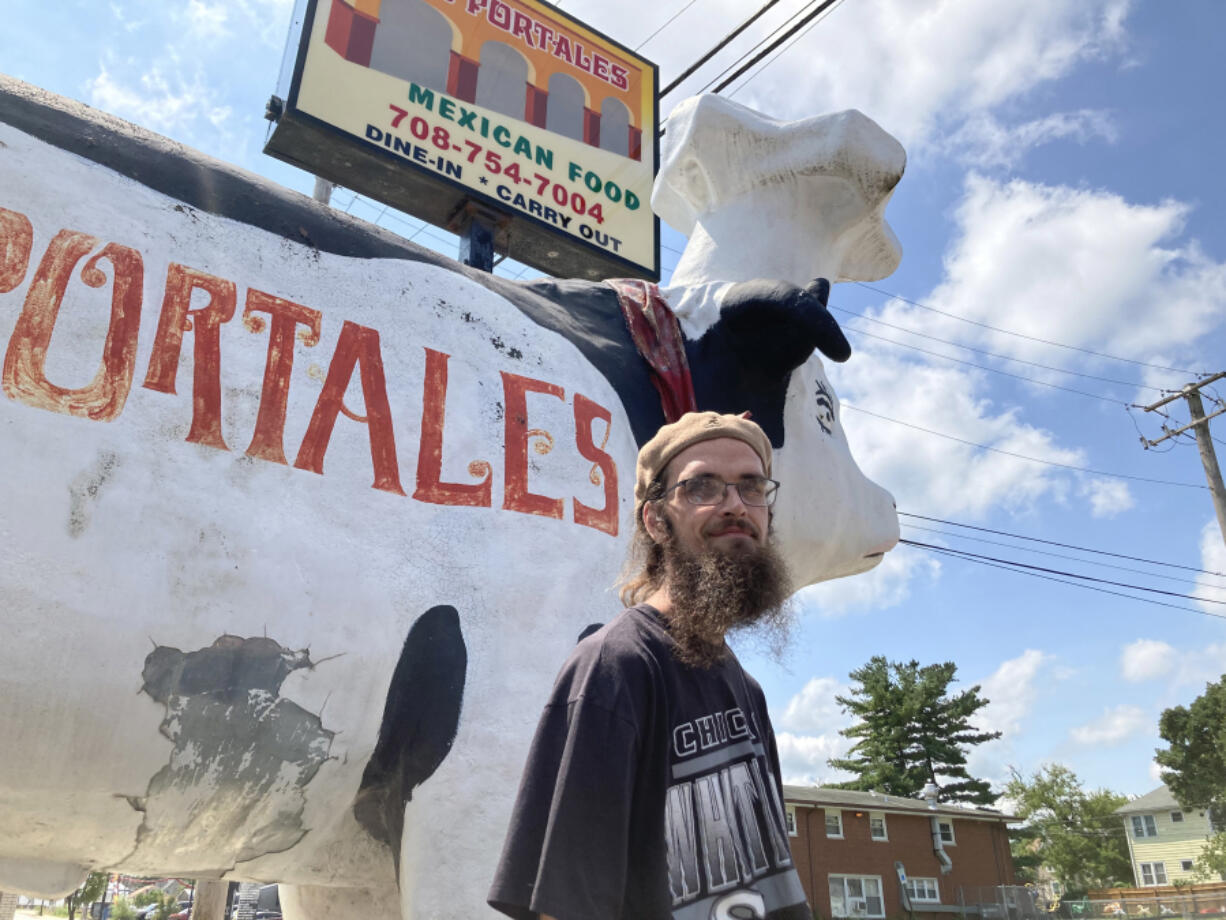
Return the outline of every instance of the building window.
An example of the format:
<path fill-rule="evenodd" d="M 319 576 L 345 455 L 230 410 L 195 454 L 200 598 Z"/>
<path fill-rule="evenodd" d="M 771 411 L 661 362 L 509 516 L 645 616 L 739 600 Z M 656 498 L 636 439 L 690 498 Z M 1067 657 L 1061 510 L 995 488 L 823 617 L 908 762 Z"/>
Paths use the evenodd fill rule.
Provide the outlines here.
<path fill-rule="evenodd" d="M 1156 837 L 1157 835 L 1155 819 L 1153 815 L 1133 815 L 1132 820 L 1133 834 L 1135 838 Z"/>
<path fill-rule="evenodd" d="M 1181 871 L 1185 872 L 1189 872 L 1193 871 L 1193 860 L 1189 859 L 1182 859 L 1181 862 Z"/>
<path fill-rule="evenodd" d="M 888 840 L 885 816 L 879 813 L 871 813 L 869 818 L 870 832 L 871 839 L 877 841 L 884 841 Z"/>
<path fill-rule="evenodd" d="M 1182 811 L 1172 811 L 1170 814 L 1170 819 L 1172 823 L 1179 823 L 1183 822 L 1184 818 Z"/>
<path fill-rule="evenodd" d="M 940 837 L 943 844 L 956 844 L 956 842 L 951 821 L 938 821 Z"/>
<path fill-rule="evenodd" d="M 1148 886 L 1163 885 L 1167 884 L 1167 878 L 1164 863 L 1160 862 L 1143 862 L 1139 864 L 1141 872 L 1143 886 Z"/>
<path fill-rule="evenodd" d="M 843 830 L 840 811 L 835 811 L 827 810 L 825 814 L 826 836 L 829 838 L 837 838 L 841 839 L 843 836 Z"/>
<path fill-rule="evenodd" d="M 939 903 L 940 901 L 937 878 L 910 877 L 907 882 L 907 892 L 913 902 Z"/>
<path fill-rule="evenodd" d="M 789 836 L 797 836 L 796 815 L 795 807 L 790 805 L 786 807 L 786 823 Z"/>
<path fill-rule="evenodd" d="M 877 876 L 870 877 L 830 875 L 828 880 L 831 904 L 831 916 L 839 918 L 885 918 L 882 894 L 881 878 Z"/>

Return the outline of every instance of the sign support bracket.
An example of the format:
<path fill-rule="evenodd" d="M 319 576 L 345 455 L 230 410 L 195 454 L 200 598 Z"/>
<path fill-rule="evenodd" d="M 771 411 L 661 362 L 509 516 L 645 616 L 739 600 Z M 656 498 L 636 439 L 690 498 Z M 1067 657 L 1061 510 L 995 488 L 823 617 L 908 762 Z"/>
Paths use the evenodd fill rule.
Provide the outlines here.
<path fill-rule="evenodd" d="M 501 241 L 506 246 L 511 220 L 510 216 L 467 197 L 460 203 L 448 222 L 448 229 L 460 236 L 458 261 L 485 272 L 492 272 L 495 262 L 495 251 L 497 243 Z"/>

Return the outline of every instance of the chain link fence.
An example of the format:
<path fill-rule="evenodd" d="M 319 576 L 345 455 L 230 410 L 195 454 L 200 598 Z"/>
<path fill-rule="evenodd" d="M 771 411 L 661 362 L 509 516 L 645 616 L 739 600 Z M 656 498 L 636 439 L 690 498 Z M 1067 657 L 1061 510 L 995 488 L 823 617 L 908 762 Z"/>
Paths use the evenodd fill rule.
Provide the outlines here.
<path fill-rule="evenodd" d="M 1187 920 L 1213 920 L 1217 918 L 1226 918 L 1226 893 L 1220 892 L 1206 893 L 1191 893 L 1183 894 L 1166 894 L 1149 897 L 1132 897 L 1109 900 L 1064 900 L 1052 914 L 1064 920 L 1138 920 L 1167 918 Z"/>
<path fill-rule="evenodd" d="M 961 886 L 959 890 L 959 904 L 965 915 L 973 915 L 985 920 L 1048 920 L 1052 915 L 1045 911 L 1040 897 L 1034 889 L 1023 886 Z"/>

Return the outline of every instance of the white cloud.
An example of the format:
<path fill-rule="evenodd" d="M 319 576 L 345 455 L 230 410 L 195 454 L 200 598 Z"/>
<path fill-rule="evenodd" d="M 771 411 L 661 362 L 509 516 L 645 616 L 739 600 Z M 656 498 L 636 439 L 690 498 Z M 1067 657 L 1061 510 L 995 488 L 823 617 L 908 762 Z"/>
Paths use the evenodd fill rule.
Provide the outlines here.
<path fill-rule="evenodd" d="M 1211 520 L 1203 527 L 1201 535 L 1201 558 L 1200 567 L 1209 572 L 1226 573 L 1226 543 L 1221 530 L 1216 520 Z M 1197 581 L 1196 594 L 1205 598 L 1226 601 L 1226 576 L 1199 575 Z M 1226 613 L 1226 609 L 1220 604 L 1198 602 L 1199 607 L 1209 613 L 1220 614 Z"/>
<path fill-rule="evenodd" d="M 1124 481 L 1099 477 L 1088 477 L 1081 485 L 1080 494 L 1089 500 L 1092 517 L 1098 518 L 1111 518 L 1135 506 L 1135 499 L 1128 484 Z"/>
<path fill-rule="evenodd" d="M 1042 185 L 1018 180 L 1003 183 L 975 173 L 967 177 L 964 197 L 956 209 L 957 239 L 945 255 L 945 279 L 925 301 L 960 317 L 1008 329 L 1026 336 L 1158 363 L 1195 360 L 1196 342 L 1222 321 L 1215 304 L 1226 300 L 1226 265 L 1208 258 L 1195 240 L 1180 240 L 1189 206 L 1176 201 L 1137 205 L 1106 191 Z M 1039 342 L 984 329 L 894 302 L 883 311 L 883 318 L 945 338 L 953 338 L 1015 357 L 1052 363 L 1052 348 Z M 1094 368 L 1093 359 L 1081 356 L 1075 370 Z M 1027 368 L 1026 375 L 1037 376 L 1042 372 Z"/>
<path fill-rule="evenodd" d="M 979 0 L 859 0 L 839 6 L 734 96 L 739 101 L 779 117 L 798 117 L 855 106 L 901 139 L 913 153 L 943 125 L 959 123 L 965 116 L 991 109 L 1071 72 L 1081 62 L 1117 57 L 1125 48 L 1124 22 L 1130 4 L 1125 0 L 994 0 L 989 4 Z M 614 5 L 581 0 L 568 8 L 582 16 L 589 14 L 610 33 L 646 37 L 665 17 L 665 11 L 643 0 Z M 711 45 L 708 31 L 685 27 L 683 18 L 643 50 L 661 63 L 662 74 L 676 73 Z M 797 4 L 768 15 L 727 50 L 730 61 L 790 16 Z M 722 0 L 707 7 L 713 21 L 732 23 L 744 18 L 743 5 L 733 0 Z M 682 95 L 697 91 L 718 68 L 684 84 Z"/>
<path fill-rule="evenodd" d="M 881 610 L 901 604 L 910 595 L 912 584 L 916 579 L 925 578 L 930 582 L 938 577 L 941 567 L 938 560 L 904 548 L 899 548 L 887 554 L 878 566 L 868 572 L 849 578 L 836 579 L 808 587 L 797 593 L 797 600 L 808 610 L 814 611 L 823 616 L 838 616 L 854 610 Z"/>
<path fill-rule="evenodd" d="M 1149 766 L 1149 776 L 1156 786 L 1164 783 L 1161 776 L 1162 771 L 1162 767 L 1155 761 L 1151 759 Z"/>
<path fill-rule="evenodd" d="M 923 301 L 977 323 L 1011 329 L 1029 336 L 1158 363 L 1211 363 L 1198 355 L 1204 337 L 1222 322 L 1214 305 L 1226 301 L 1226 265 L 1207 258 L 1194 240 L 1181 239 L 1188 208 L 1182 203 L 1134 204 L 1113 193 L 970 176 L 955 214 L 956 233 L 946 253 L 944 279 Z M 1135 507 L 1135 492 L 1121 481 L 1059 467 L 1111 468 L 1113 458 L 1099 458 L 1064 443 L 1020 409 L 988 397 L 995 382 L 986 372 L 956 367 L 852 333 L 858 359 L 831 371 L 845 407 L 843 422 L 854 455 L 868 476 L 890 488 L 901 510 L 948 519 L 981 519 L 999 510 L 1024 516 L 1040 501 L 1081 501 L 1097 519 L 1117 516 Z M 1042 363 L 1060 362 L 1062 354 L 1043 344 L 995 332 L 893 300 L 868 315 L 931 335 Z M 899 552 L 895 568 L 881 572 L 879 583 L 833 584 L 806 596 L 838 613 L 872 596 L 874 588 L 887 598 L 905 598 L 910 579 L 924 569 L 903 569 Z M 1072 369 L 1096 372 L 1100 364 L 1093 356 L 1065 354 Z M 1027 367 L 1023 373 L 1067 385 L 1068 378 Z M 1125 401 L 1138 394 L 1117 388 L 1113 395 Z M 906 530 L 903 534 L 931 543 L 939 540 Z M 1110 387 L 1091 383 L 1084 388 L 1111 394 Z M 1009 454 L 1035 458 L 1054 465 L 1035 464 Z M 879 331 L 856 319 L 848 325 Z M 907 342 L 908 336 L 890 331 L 889 337 Z M 1118 366 L 1102 369 L 1121 377 Z M 1170 374 L 1156 381 L 1170 386 Z M 1209 541 L 1203 552 L 1218 552 Z M 1153 310 L 1154 302 L 1173 309 Z M 1226 558 L 1215 569 L 1226 572 Z"/>
<path fill-rule="evenodd" d="M 1051 656 L 1035 649 L 1027 649 L 1018 657 L 1006 660 L 989 676 L 980 682 L 980 695 L 990 701 L 975 717 L 975 723 L 982 731 L 1002 731 L 1006 739 L 1020 733 L 1024 720 L 1032 708 L 1037 697 L 1040 671 L 1051 662 Z"/>
<path fill-rule="evenodd" d="M 1100 717 L 1073 729 L 1070 734 L 1073 741 L 1085 745 L 1113 745 L 1118 744 L 1137 732 L 1156 728 L 1156 719 L 1137 706 L 1122 704 L 1105 710 Z"/>
<path fill-rule="evenodd" d="M 1018 513 L 1028 511 L 1041 496 L 1064 497 L 1069 485 L 1068 476 L 1053 468 L 1007 455 L 1016 454 L 1062 464 L 1085 465 L 1083 452 L 1058 446 L 1050 433 L 1022 420 L 1016 408 L 1001 408 L 981 395 L 988 385 L 980 373 L 904 360 L 897 353 L 871 345 L 859 348 L 857 359 L 839 368 L 839 389 L 844 398 L 844 427 L 856 461 L 874 481 L 887 485 L 902 510 L 945 518 L 978 518 L 999 507 Z M 999 452 L 982 451 L 974 444 L 990 446 Z M 908 423 L 901 425 L 877 416 Z M 930 429 L 924 432 L 907 424 Z"/>
<path fill-rule="evenodd" d="M 1199 694 L 1205 683 L 1220 680 L 1226 673 L 1226 641 L 1194 649 L 1183 651 L 1180 656 L 1180 666 L 1176 674 L 1176 686 L 1195 686 Z M 1218 608 L 1215 613 L 1221 612 Z"/>
<path fill-rule="evenodd" d="M 226 37 L 229 33 L 226 24 L 229 18 L 229 13 L 225 2 L 208 3 L 203 0 L 190 0 L 184 12 L 190 34 L 197 40 L 206 41 Z"/>
<path fill-rule="evenodd" d="M 990 113 L 982 112 L 972 116 L 942 142 L 942 149 L 964 164 L 981 168 L 1010 167 L 1017 163 L 1025 152 L 1040 145 L 1062 139 L 1071 139 L 1083 144 L 1098 137 L 1113 144 L 1119 136 L 1111 117 L 1103 111 L 1084 109 L 1074 112 L 1053 113 L 1042 118 L 1014 125 L 1003 125 Z"/>
<path fill-rule="evenodd" d="M 109 112 L 160 132 L 176 132 L 184 130 L 201 118 L 219 128 L 230 116 L 231 108 L 220 103 L 200 73 L 190 78 L 179 72 L 166 73 L 157 64 L 143 72 L 133 82 L 117 77 L 104 62 L 99 73 L 87 86 L 90 103 Z"/>
<path fill-rule="evenodd" d="M 851 775 L 831 768 L 826 764 L 828 759 L 844 756 L 851 745 L 850 741 L 837 734 L 825 734 L 818 736 L 797 735 L 786 731 L 775 734 L 784 784 L 819 785 L 846 780 Z"/>
<path fill-rule="evenodd" d="M 1150 680 L 1164 676 L 1172 671 L 1177 661 L 1178 654 L 1172 646 L 1160 640 L 1139 639 L 1122 648 L 1120 661 L 1121 673 L 1125 680 L 1135 682 Z"/>
<path fill-rule="evenodd" d="M 808 681 L 801 691 L 792 697 L 777 720 L 778 727 L 793 733 L 820 734 L 838 731 L 851 723 L 851 718 L 844 713 L 834 697 L 849 694 L 850 687 L 831 677 L 814 677 Z"/>
<path fill-rule="evenodd" d="M 845 774 L 829 767 L 826 762 L 829 758 L 844 756 L 853 742 L 839 734 L 840 730 L 852 724 L 853 719 L 842 711 L 835 699 L 836 695 L 846 695 L 851 688 L 832 677 L 813 677 L 789 700 L 782 713 L 773 719 L 777 729 L 776 736 L 785 783 L 816 784 L 847 778 Z"/>

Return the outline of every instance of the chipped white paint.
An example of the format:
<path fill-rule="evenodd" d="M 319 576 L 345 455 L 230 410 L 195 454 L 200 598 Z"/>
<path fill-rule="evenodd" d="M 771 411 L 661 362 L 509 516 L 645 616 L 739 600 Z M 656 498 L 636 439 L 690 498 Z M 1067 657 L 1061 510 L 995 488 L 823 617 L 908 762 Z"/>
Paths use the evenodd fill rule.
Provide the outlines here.
<path fill-rule="evenodd" d="M 0 758 L 0 887 L 53 896 L 74 888 L 89 868 L 118 867 L 133 873 L 204 873 L 305 886 L 286 895 L 287 916 L 337 916 L 331 906 L 365 904 L 371 918 L 395 912 L 391 853 L 358 826 L 351 808 L 378 733 L 389 680 L 410 627 L 430 606 L 447 603 L 458 610 L 469 661 L 462 716 L 454 747 L 407 807 L 399 895 L 405 918 L 465 918 L 488 915 L 483 904 L 533 726 L 557 668 L 584 627 L 616 615 L 614 585 L 627 543 L 636 447 L 618 395 L 570 342 L 537 326 L 503 298 L 451 271 L 424 264 L 353 259 L 315 251 L 234 221 L 192 211 L 140 185 L 0 124 L 0 207 L 29 216 L 35 232 L 30 269 L 15 290 L 0 294 L 0 348 L 12 337 L 39 258 L 60 229 L 79 230 L 139 251 L 144 270 L 135 382 L 120 416 L 102 423 L 0 398 L 0 529 L 8 546 L 0 562 L 6 634 L 0 646 L 0 737 L 22 756 Z M 291 667 L 275 693 L 258 688 L 229 703 L 229 717 L 271 718 L 283 702 L 319 718 L 322 734 L 304 745 L 322 761 L 304 784 L 301 768 L 282 762 L 256 808 L 223 808 L 232 781 L 218 756 L 219 736 L 177 740 L 194 723 L 140 689 L 151 645 L 194 653 L 223 636 L 268 637 L 287 649 L 309 649 L 313 666 Z M 869 567 L 898 537 L 889 495 L 862 477 L 850 457 L 819 358 L 794 375 L 785 411 L 788 441 L 775 464 L 792 500 L 777 507 L 779 536 L 805 582 Z M 242 326 L 243 296 L 253 288 L 322 312 L 319 344 L 296 343 L 284 429 L 287 460 L 295 462 L 345 321 L 378 330 L 404 495 L 374 488 L 368 427 L 340 415 L 328 445 L 322 474 L 246 456 L 261 402 L 269 332 Z M 236 282 L 239 316 L 221 326 L 222 450 L 186 441 L 192 410 L 193 342 L 185 335 L 175 395 L 142 388 L 171 262 Z M 561 520 L 504 509 L 504 371 L 560 386 L 565 396 L 529 393 L 530 428 L 550 433 L 553 449 L 528 452 L 531 491 L 564 499 Z M 492 474 L 492 507 L 454 507 L 414 499 L 428 349 L 449 355 L 442 481 L 472 484 L 486 463 Z M 47 377 L 62 387 L 82 387 L 97 370 L 115 267 L 105 262 L 102 289 L 70 284 L 47 356 Z M 606 449 L 616 462 L 621 529 L 616 537 L 574 521 L 574 501 L 600 509 L 606 495 L 576 448 L 575 393 L 612 412 Z M 796 278 L 769 260 L 754 272 L 734 260 L 708 282 L 776 274 L 802 283 L 830 260 L 819 251 Z M 171 785 L 149 799 L 153 777 L 171 766 L 198 776 L 195 786 Z M 239 858 L 271 828 L 304 830 L 277 838 L 266 852 Z M 211 827 L 226 821 L 234 846 L 219 847 L 198 813 L 204 807 Z M 817 245 L 835 247 L 844 277 L 856 249 L 819 236 Z M 354 379 L 344 403 L 361 416 L 364 391 Z M 239 777 L 257 769 L 249 751 L 232 761 Z M 711 240 L 722 223 L 695 214 Z M 154 821 L 163 847 L 147 845 Z M 690 264 L 715 269 L 709 253 Z"/>

